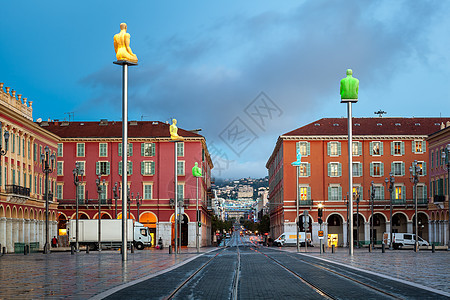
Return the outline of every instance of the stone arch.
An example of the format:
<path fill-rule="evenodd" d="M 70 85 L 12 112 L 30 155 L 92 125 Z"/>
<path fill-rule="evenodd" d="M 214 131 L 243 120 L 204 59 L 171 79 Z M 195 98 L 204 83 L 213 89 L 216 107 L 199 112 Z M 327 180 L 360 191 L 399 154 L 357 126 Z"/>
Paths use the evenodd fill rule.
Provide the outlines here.
<path fill-rule="evenodd" d="M 418 235 L 425 240 L 429 240 L 428 230 L 429 224 L 429 218 L 428 214 L 422 211 L 418 211 Z M 413 230 L 414 234 L 416 232 L 415 227 L 415 215 L 413 218 Z"/>
<path fill-rule="evenodd" d="M 18 217 L 19 219 L 23 219 L 24 215 L 22 207 L 19 207 L 18 212 Z"/>
<path fill-rule="evenodd" d="M 17 210 L 16 206 L 13 206 L 12 214 L 12 218 L 17 218 L 18 216 Z"/>
<path fill-rule="evenodd" d="M 11 218 L 11 209 L 9 205 L 6 207 L 6 212 L 5 217 L 7 218 Z"/>
<path fill-rule="evenodd" d="M 382 242 L 383 237 L 383 233 L 387 231 L 387 227 L 388 219 L 386 215 L 382 212 L 376 212 L 373 217 L 374 219 L 373 233 L 370 237 L 370 239 L 374 238 L 375 244 L 381 244 Z M 369 225 L 370 227 L 372 224 L 372 217 L 371 215 L 368 219 Z"/>
<path fill-rule="evenodd" d="M 56 214 L 54 210 L 51 214 L 51 221 L 56 221 Z"/>
<path fill-rule="evenodd" d="M 34 220 L 35 218 L 35 210 L 34 209 L 30 209 L 30 219 Z"/>
<path fill-rule="evenodd" d="M 0 218 L 5 217 L 5 211 L 3 205 L 0 205 Z"/>
<path fill-rule="evenodd" d="M 24 219 L 29 219 L 29 212 L 28 208 L 25 208 L 24 211 Z"/>
<path fill-rule="evenodd" d="M 392 221 L 392 225 L 393 223 L 392 229 L 394 233 L 403 232 L 407 232 L 407 224 L 409 220 L 407 216 L 404 212 L 396 212 L 393 214 Z"/>
<path fill-rule="evenodd" d="M 135 218 L 133 214 L 133 213 L 130 212 L 129 215 L 129 219 L 131 219 L 135 220 Z M 122 213 L 118 213 L 117 219 L 122 219 Z"/>
<path fill-rule="evenodd" d="M 152 213 L 154 212 L 147 211 L 142 213 L 139 219 L 141 224 L 142 223 L 145 226 L 149 228 L 156 228 L 156 225 L 158 221 L 156 214 Z"/>
<path fill-rule="evenodd" d="M 39 221 L 43 220 L 43 214 L 41 210 L 39 210 L 38 213 L 37 217 L 38 216 L 37 220 L 41 220 Z"/>
<path fill-rule="evenodd" d="M 297 217 L 295 221 L 297 225 L 298 222 L 300 228 L 300 232 L 305 232 L 305 229 L 303 219 L 304 213 L 303 213 Z M 308 232 L 312 233 L 312 227 L 313 219 L 309 214 L 308 216 Z"/>
<path fill-rule="evenodd" d="M 337 245 L 340 246 L 344 245 L 343 229 L 343 225 L 344 221 L 345 220 L 341 214 L 333 212 L 329 215 L 328 215 L 326 219 L 327 227 L 327 233 L 333 235 L 332 238 L 334 238 L 336 234 L 337 236 Z"/>
<path fill-rule="evenodd" d="M 67 223 L 68 222 L 67 217 L 65 214 L 61 213 L 60 214 L 58 218 L 58 231 L 59 233 L 59 229 L 66 229 Z"/>

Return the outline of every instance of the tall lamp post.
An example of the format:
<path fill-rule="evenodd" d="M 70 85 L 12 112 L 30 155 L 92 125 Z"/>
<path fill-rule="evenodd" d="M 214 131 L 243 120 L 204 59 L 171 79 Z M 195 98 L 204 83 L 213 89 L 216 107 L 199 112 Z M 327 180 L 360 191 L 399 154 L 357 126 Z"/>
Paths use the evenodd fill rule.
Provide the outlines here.
<path fill-rule="evenodd" d="M 296 217 L 297 221 L 296 226 L 296 232 L 297 232 L 296 236 L 296 240 L 297 252 L 300 252 L 299 230 L 300 221 L 299 210 L 299 180 L 301 161 L 301 154 L 300 149 L 297 149 L 297 156 L 296 154 L 297 159 L 296 161 L 291 163 L 291 165 L 296 167 Z M 307 247 L 306 232 L 305 233 L 305 247 Z M 310 221 L 308 220 L 304 219 L 307 221 Z"/>
<path fill-rule="evenodd" d="M 137 214 L 137 222 L 141 221 L 140 220 L 140 206 L 142 203 L 142 198 L 139 193 L 138 191 L 137 194 L 136 198 Z"/>
<path fill-rule="evenodd" d="M 102 252 L 101 251 L 101 197 L 103 193 L 103 188 L 105 184 L 105 179 L 101 180 L 101 176 L 99 174 L 99 176 L 96 180 L 97 189 L 98 195 L 98 251 Z"/>
<path fill-rule="evenodd" d="M 348 115 L 348 158 L 349 168 L 348 166 L 349 174 L 349 194 L 351 195 L 353 191 L 353 184 L 352 161 L 352 103 L 357 103 L 358 99 L 359 85 L 359 80 L 352 77 L 352 70 L 348 69 L 346 73 L 347 77 L 340 81 L 340 87 L 341 103 L 347 103 Z M 353 256 L 353 202 L 351 199 L 349 202 L 349 218 L 348 222 L 350 226 L 349 231 L 349 254 Z"/>
<path fill-rule="evenodd" d="M 318 222 L 320 227 L 319 229 L 322 233 L 323 234 L 322 229 L 322 225 L 323 221 L 322 219 L 323 215 L 323 205 L 324 204 L 320 203 L 318 205 Z M 319 236 L 320 246 L 320 254 L 322 254 L 322 242 L 323 236 L 322 234 L 322 237 Z"/>
<path fill-rule="evenodd" d="M 113 193 L 115 201 L 115 214 L 114 218 L 117 219 L 117 206 L 118 192 L 117 194 L 118 190 L 118 184 L 116 181 L 115 184 L 113 188 Z"/>
<path fill-rule="evenodd" d="M 9 133 L 8 131 L 5 131 L 4 135 L 5 145 L 4 149 L 3 149 L 1 141 L 1 135 L 0 138 L 0 155 L 5 156 L 8 150 Z M 2 128 L 2 124 L 0 121 L 0 129 Z"/>
<path fill-rule="evenodd" d="M 374 208 L 375 190 L 374 183 L 372 180 L 371 185 L 371 192 L 369 189 L 369 194 L 371 201 L 371 235 L 370 233 L 372 249 L 374 249 L 375 242 L 374 231 Z"/>
<path fill-rule="evenodd" d="M 394 188 L 395 178 L 392 172 L 390 172 L 389 174 L 389 178 L 390 179 L 386 178 L 385 179 L 386 188 L 388 189 L 390 197 L 390 233 L 389 240 L 390 238 L 389 249 L 392 250 L 393 248 L 393 225 L 392 218 L 393 210 L 392 197 Z"/>
<path fill-rule="evenodd" d="M 415 242 L 414 251 L 417 252 L 419 251 L 418 236 L 418 199 L 417 188 L 417 184 L 419 181 L 419 177 L 421 169 L 417 162 L 417 160 L 415 160 L 412 165 L 409 169 L 410 173 L 410 179 L 413 184 L 414 184 L 415 196 Z"/>
<path fill-rule="evenodd" d="M 199 203 L 198 190 L 199 190 L 198 186 L 199 180 L 202 176 L 202 172 L 200 168 L 199 169 L 198 164 L 196 161 L 195 164 L 193 168 L 192 169 L 192 173 L 193 175 L 196 179 L 196 220 L 197 224 L 196 229 L 196 243 L 197 252 L 198 254 L 200 245 L 199 240 L 199 230 L 201 226 L 201 220 L 199 210 Z"/>
<path fill-rule="evenodd" d="M 53 152 L 50 156 L 50 151 L 48 146 L 45 146 L 45 151 L 41 155 L 42 170 L 45 175 L 45 187 L 46 209 L 46 224 L 45 235 L 44 254 L 46 254 L 50 253 L 49 244 L 49 193 L 48 178 L 48 174 L 53 172 L 54 165 L 55 159 L 55 155 Z"/>
<path fill-rule="evenodd" d="M 76 219 L 75 234 L 76 238 L 75 249 L 76 252 L 79 252 L 79 208 L 78 189 L 79 185 L 83 180 L 84 170 L 80 168 L 80 166 L 78 162 L 77 162 L 75 167 L 73 171 L 74 181 L 74 182 L 76 189 L 75 193 L 76 207 Z"/>
<path fill-rule="evenodd" d="M 442 151 L 442 157 L 446 166 L 447 172 L 448 172 L 447 177 L 447 190 L 448 214 L 449 212 L 448 221 L 448 249 L 450 252 L 450 156 L 449 158 L 450 152 L 450 144 L 447 144 L 447 145 L 444 151 Z"/>
<path fill-rule="evenodd" d="M 357 205 L 357 216 L 356 214 L 357 222 L 357 248 L 359 248 L 360 247 L 359 242 L 359 208 L 360 196 L 359 191 L 357 191 L 353 193 L 353 197 L 356 201 Z"/>

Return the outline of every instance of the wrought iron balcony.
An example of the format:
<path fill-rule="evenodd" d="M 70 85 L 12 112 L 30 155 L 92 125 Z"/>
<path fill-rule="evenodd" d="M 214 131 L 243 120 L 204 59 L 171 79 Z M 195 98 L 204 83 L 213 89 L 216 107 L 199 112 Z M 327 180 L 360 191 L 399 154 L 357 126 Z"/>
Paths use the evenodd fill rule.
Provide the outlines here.
<path fill-rule="evenodd" d="M 433 197 L 433 201 L 436 202 L 445 202 L 445 196 L 443 195 L 434 195 Z"/>
<path fill-rule="evenodd" d="M 178 205 L 183 206 L 186 208 L 188 208 L 190 203 L 191 199 L 187 198 L 185 199 L 179 199 L 178 201 Z M 173 198 L 170 198 L 169 201 L 170 206 L 173 207 L 175 206 L 175 203 Z M 195 199 L 192 199 L 192 201 L 195 201 Z"/>
<path fill-rule="evenodd" d="M 28 188 L 16 185 L 6 185 L 6 193 L 18 195 L 30 197 L 30 189 Z"/>
<path fill-rule="evenodd" d="M 305 206 L 312 206 L 313 204 L 313 200 L 311 199 L 307 199 L 309 200 L 299 200 L 299 205 L 300 207 Z"/>

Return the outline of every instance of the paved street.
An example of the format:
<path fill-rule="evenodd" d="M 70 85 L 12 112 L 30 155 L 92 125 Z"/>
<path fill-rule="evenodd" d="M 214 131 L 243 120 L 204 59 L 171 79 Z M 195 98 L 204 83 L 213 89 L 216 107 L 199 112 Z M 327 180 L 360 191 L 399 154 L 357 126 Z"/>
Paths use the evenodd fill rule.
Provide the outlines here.
<path fill-rule="evenodd" d="M 0 299 L 26 298 L 71 299 L 85 299 L 98 295 L 97 299 L 141 298 L 159 299 L 167 297 L 172 291 L 209 260 L 208 265 L 197 274 L 186 285 L 181 288 L 174 298 L 181 299 L 191 298 L 200 299 L 230 299 L 235 290 L 238 299 L 267 299 L 302 296 L 312 299 L 324 298 L 306 283 L 294 276 L 281 267 L 277 262 L 289 266 L 292 271 L 302 276 L 318 287 L 322 286 L 323 291 L 341 299 L 356 298 L 363 294 L 372 299 L 386 298 L 386 295 L 338 276 L 328 274 L 326 268 L 358 279 L 382 290 L 386 289 L 402 298 L 447 298 L 443 295 L 433 294 L 433 290 L 426 290 L 410 286 L 385 277 L 379 277 L 342 266 L 334 266 L 316 259 L 315 257 L 407 281 L 450 293 L 448 282 L 450 282 L 448 269 L 450 253 L 443 251 L 436 252 L 424 251 L 417 253 L 410 251 L 388 251 L 383 254 L 380 249 L 370 253 L 365 249 L 355 249 L 354 257 L 349 257 L 346 249 L 337 249 L 334 254 L 328 251 L 320 256 L 318 247 L 308 248 L 308 254 L 296 254 L 296 247 L 256 247 L 245 236 L 242 240 L 235 235 L 232 239 L 227 241 L 229 248 L 204 248 L 199 256 L 194 249 L 183 249 L 183 253 L 176 256 L 168 254 L 168 249 L 136 251 L 123 266 L 120 253 L 114 251 L 92 252 L 88 254 L 82 252 L 72 256 L 69 252 L 58 252 L 47 255 L 36 253 L 28 255 L 10 254 L 0 257 L 0 278 L 1 282 Z"/>

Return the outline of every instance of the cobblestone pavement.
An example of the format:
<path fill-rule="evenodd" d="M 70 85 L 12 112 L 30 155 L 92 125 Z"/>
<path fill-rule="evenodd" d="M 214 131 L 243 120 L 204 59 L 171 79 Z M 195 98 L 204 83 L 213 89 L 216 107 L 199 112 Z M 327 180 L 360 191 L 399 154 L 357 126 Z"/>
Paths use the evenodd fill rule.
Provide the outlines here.
<path fill-rule="evenodd" d="M 54 252 L 48 255 L 40 253 L 33 253 L 29 255 L 17 254 L 8 254 L 0 257 L 0 299 L 33 299 L 37 298 L 56 299 L 86 299 L 106 290 L 131 281 L 136 280 L 148 275 L 159 272 L 198 256 L 195 248 L 193 249 L 182 249 L 182 253 L 177 255 L 168 254 L 168 250 L 150 250 L 136 251 L 132 254 L 128 253 L 128 262 L 122 262 L 120 252 L 114 251 L 102 251 L 101 253 L 92 251 L 88 254 L 82 252 L 72 255 L 68 252 Z M 202 248 L 201 253 L 207 252 L 216 248 Z"/>
<path fill-rule="evenodd" d="M 360 269 L 366 270 L 403 280 L 416 283 L 428 287 L 444 291 L 450 294 L 450 251 L 443 250 L 433 253 L 430 251 L 423 251 L 415 252 L 411 250 L 388 250 L 384 253 L 379 249 L 375 249 L 372 253 L 368 252 L 368 248 L 354 248 L 354 256 L 348 255 L 348 248 L 336 248 L 335 253 L 331 253 L 331 249 L 327 248 L 325 253 L 319 254 L 319 247 L 308 248 L 308 253 L 305 253 L 305 248 L 301 248 L 300 253 L 322 258 L 330 261 L 340 263 Z M 291 252 L 296 252 L 296 247 L 283 247 L 279 249 Z"/>

